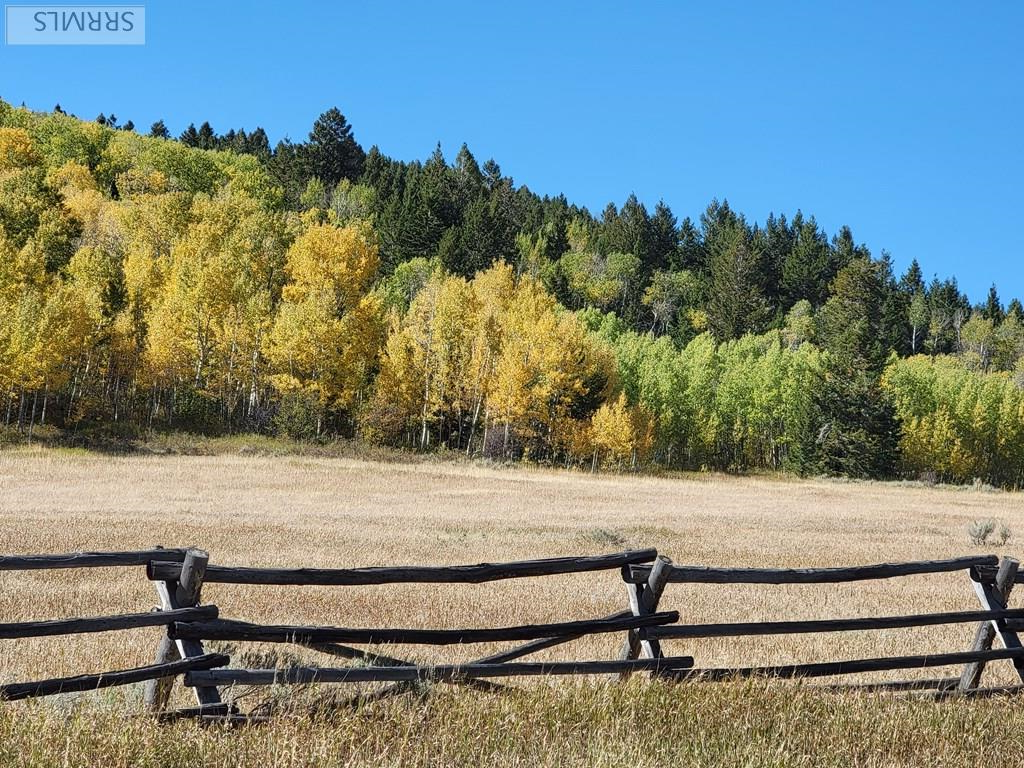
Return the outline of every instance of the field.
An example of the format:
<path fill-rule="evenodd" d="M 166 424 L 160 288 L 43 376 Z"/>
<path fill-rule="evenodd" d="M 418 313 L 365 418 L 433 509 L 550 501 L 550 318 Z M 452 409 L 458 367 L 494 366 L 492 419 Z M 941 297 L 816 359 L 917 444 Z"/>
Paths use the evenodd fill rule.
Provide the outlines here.
<path fill-rule="evenodd" d="M 699 476 L 664 478 L 580 474 L 429 461 L 401 463 L 293 456 L 121 456 L 22 449 L 0 452 L 0 553 L 33 553 L 194 545 L 207 549 L 218 564 L 309 567 L 461 563 L 609 552 L 651 545 L 680 564 L 820 566 L 1024 551 L 1024 496 L 1000 492 L 877 483 Z M 425 699 L 405 697 L 338 714 L 328 722 L 290 715 L 268 726 L 229 731 L 186 723 L 160 726 L 138 716 L 138 690 L 36 703 L 0 705 L 0 765 L 288 765 L 651 765 L 655 764 L 834 765 L 962 765 L 999 753 L 1011 764 L 1024 762 L 1021 709 L 1015 699 L 933 702 L 918 699 L 834 693 L 776 682 L 672 686 L 637 677 L 624 687 L 607 680 L 535 682 L 514 695 L 494 695 L 441 686 Z M 519 580 L 478 586 L 313 588 L 208 585 L 203 598 L 233 617 L 260 621 L 368 626 L 456 627 L 571 620 L 602 615 L 625 607 L 624 589 L 615 571 L 591 576 Z M 690 621 L 821 618 L 978 608 L 964 573 L 828 587 L 670 586 L 662 604 Z M 974 635 L 973 624 L 920 629 L 688 642 L 671 640 L 667 652 L 694 655 L 699 666 L 797 662 L 892 654 L 967 650 Z M 0 574 L 0 622 L 146 610 L 156 598 L 140 569 L 91 570 Z M 0 682 L 150 663 L 159 634 L 156 629 L 28 641 L 0 641 Z M 1002 520 L 1017 534 L 1004 547 L 980 549 L 969 542 L 965 527 L 979 517 Z M 554 649 L 545 658 L 612 658 L 622 638 L 607 636 Z M 488 646 L 420 652 L 423 661 L 466 660 L 493 650 Z M 1007 661 L 989 665 L 985 683 L 1012 682 Z"/>

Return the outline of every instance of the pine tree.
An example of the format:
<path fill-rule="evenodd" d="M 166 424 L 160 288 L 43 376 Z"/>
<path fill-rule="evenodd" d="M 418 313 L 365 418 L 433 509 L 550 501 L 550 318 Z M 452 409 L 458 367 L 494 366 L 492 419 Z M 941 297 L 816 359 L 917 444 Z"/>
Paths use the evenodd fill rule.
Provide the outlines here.
<path fill-rule="evenodd" d="M 208 121 L 204 121 L 197 134 L 197 141 L 196 146 L 201 149 L 217 149 L 218 141 L 217 135 Z"/>
<path fill-rule="evenodd" d="M 758 230 L 758 234 L 764 253 L 765 292 L 770 301 L 781 309 L 789 307 L 794 303 L 785 293 L 782 285 L 785 263 L 793 249 L 796 238 L 796 223 L 792 228 L 784 215 L 777 216 L 770 214 L 763 229 Z M 802 215 L 798 212 L 797 219 L 802 219 Z"/>
<path fill-rule="evenodd" d="M 816 409 L 821 427 L 813 447 L 807 451 L 812 467 L 820 471 L 863 477 L 885 477 L 893 473 L 898 455 L 899 431 L 891 405 L 881 392 L 879 378 L 887 356 L 882 341 L 882 320 L 885 297 L 885 266 L 866 257 L 856 257 L 841 270 L 832 285 L 832 293 L 819 314 L 819 337 L 828 354 L 822 385 L 814 391 Z"/>
<path fill-rule="evenodd" d="M 990 320 L 996 325 L 1002 322 L 1005 315 L 995 284 L 992 284 L 989 290 L 985 306 L 982 313 L 984 318 Z"/>
<path fill-rule="evenodd" d="M 328 188 L 332 188 L 342 179 L 357 180 L 361 173 L 365 156 L 363 149 L 355 140 L 351 127 L 342 113 L 335 107 L 321 114 L 314 124 L 302 153 L 308 175 L 320 178 Z"/>
<path fill-rule="evenodd" d="M 715 234 L 711 253 L 707 308 L 709 327 L 716 337 L 722 340 L 736 338 L 749 331 L 758 332 L 769 318 L 770 309 L 763 295 L 761 266 L 762 254 L 748 235 L 745 225 L 737 221 L 730 233 Z"/>
<path fill-rule="evenodd" d="M 669 270 L 680 261 L 679 251 L 680 237 L 676 219 L 669 206 L 660 200 L 655 207 L 654 213 L 649 222 L 650 252 L 651 259 L 650 268 L 651 275 L 659 270 Z"/>
<path fill-rule="evenodd" d="M 244 143 L 243 152 L 254 155 L 265 162 L 271 155 L 269 140 L 266 133 L 262 127 L 258 127 L 251 133 L 250 133 Z"/>
<path fill-rule="evenodd" d="M 923 278 L 922 270 L 917 260 L 913 259 L 909 267 L 900 280 L 900 289 L 911 295 L 924 292 L 926 288 Z"/>
<path fill-rule="evenodd" d="M 800 299 L 807 299 L 816 307 L 820 307 L 824 302 L 827 295 L 828 285 L 833 276 L 832 269 L 833 263 L 826 236 L 819 228 L 813 216 L 805 220 L 799 212 L 793 221 L 794 243 L 783 263 L 781 278 L 781 289 L 784 306 L 790 306 Z"/>
<path fill-rule="evenodd" d="M 198 132 L 195 127 L 194 123 L 190 123 L 186 129 L 178 138 L 179 142 L 189 147 L 198 147 L 200 140 Z"/>
<path fill-rule="evenodd" d="M 1014 298 L 1008 303 L 1006 313 L 1007 317 L 1013 317 L 1024 325 L 1024 307 L 1018 299 Z"/>
<path fill-rule="evenodd" d="M 911 354 L 917 354 L 927 331 L 930 315 L 930 311 L 924 291 L 920 290 L 913 295 L 908 311 L 908 319 L 910 327 L 910 348 Z"/>

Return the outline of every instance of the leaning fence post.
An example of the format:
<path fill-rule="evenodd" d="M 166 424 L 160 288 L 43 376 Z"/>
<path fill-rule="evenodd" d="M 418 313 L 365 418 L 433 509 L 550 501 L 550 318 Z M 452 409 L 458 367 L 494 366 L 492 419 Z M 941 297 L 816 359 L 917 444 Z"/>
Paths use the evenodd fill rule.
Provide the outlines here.
<path fill-rule="evenodd" d="M 174 581 L 155 581 L 154 583 L 161 600 L 161 610 L 199 606 L 202 585 L 209 557 L 206 551 L 189 547 L 182 562 L 180 576 Z M 166 633 L 158 647 L 156 663 L 165 663 L 176 659 L 203 655 L 205 651 L 200 640 L 172 640 Z M 163 678 L 147 683 L 144 700 L 147 710 L 159 712 L 167 708 L 174 678 Z M 221 701 L 218 689 L 212 685 L 194 689 L 200 706 L 219 705 Z"/>
<path fill-rule="evenodd" d="M 630 609 L 635 616 L 644 616 L 656 612 L 661 597 L 672 571 L 672 561 L 667 557 L 658 555 L 651 567 L 646 583 L 641 584 L 625 583 L 630 605 Z M 659 658 L 663 657 L 659 640 L 653 638 L 641 640 L 639 630 L 629 630 L 619 657 L 625 660 L 640 658 L 641 653 L 650 658 Z M 620 673 L 621 680 L 627 678 L 631 672 Z"/>
<path fill-rule="evenodd" d="M 994 586 L 995 596 L 1001 599 L 1003 605 L 993 606 L 982 606 L 989 610 L 1005 608 L 1008 604 L 1009 596 L 1014 585 L 1019 563 L 1015 558 L 1005 557 L 1001 559 L 995 579 Z M 959 691 L 966 691 L 978 687 L 985 665 L 986 661 L 975 661 L 965 665 L 958 687 Z M 984 621 L 979 624 L 971 651 L 985 651 L 991 649 L 996 633 L 996 627 L 992 621 Z"/>

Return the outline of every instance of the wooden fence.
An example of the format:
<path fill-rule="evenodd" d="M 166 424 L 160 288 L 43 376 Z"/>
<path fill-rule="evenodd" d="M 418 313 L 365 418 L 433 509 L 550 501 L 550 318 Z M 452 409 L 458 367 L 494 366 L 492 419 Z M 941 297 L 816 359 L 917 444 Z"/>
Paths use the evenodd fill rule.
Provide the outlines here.
<path fill-rule="evenodd" d="M 0 685 L 0 699 L 13 700 L 71 692 L 78 692 L 159 679 L 190 672 L 225 666 L 231 661 L 228 656 L 200 652 L 148 666 L 68 677 Z M 157 626 L 170 626 L 177 621 L 196 621 L 216 619 L 219 611 L 215 605 L 201 606 L 195 602 L 187 607 L 157 612 L 133 613 L 95 617 L 9 623 L 0 623 L 0 639 L 16 639 L 70 635 Z M 0 557 L 0 571 L 46 570 L 76 568 L 141 566 L 158 557 L 180 562 L 187 557 L 186 551 L 178 548 L 127 552 L 106 552 Z"/>
<path fill-rule="evenodd" d="M 962 693 L 993 693 L 1000 689 L 977 690 L 986 662 L 1009 658 L 1019 679 L 1024 683 L 1024 649 L 1016 632 L 1024 623 L 1024 610 L 1007 608 L 1009 595 L 1018 574 L 1018 560 L 989 555 L 938 560 L 847 567 L 793 569 L 678 566 L 662 556 L 652 566 L 632 565 L 622 568 L 633 615 L 653 615 L 670 583 L 722 585 L 752 584 L 771 585 L 821 585 L 896 578 L 915 575 L 967 571 L 982 610 L 796 621 L 764 621 L 656 626 L 632 630 L 622 655 L 623 659 L 662 657 L 661 641 L 704 638 L 728 638 L 788 634 L 814 634 L 847 631 L 919 627 L 961 623 L 979 623 L 973 645 L 969 650 L 877 658 L 865 658 L 800 664 L 722 668 L 691 668 L 670 673 L 677 679 L 714 680 L 759 676 L 786 678 L 830 677 L 851 674 L 964 665 L 959 677 L 870 683 L 865 686 L 874 690 L 932 689 L 947 692 L 954 689 Z M 997 636 L 1004 648 L 993 651 L 992 645 Z"/>
<path fill-rule="evenodd" d="M 350 701 L 364 701 L 401 693 L 424 681 L 447 682 L 491 690 L 502 688 L 493 678 L 545 675 L 617 675 L 623 678 L 640 671 L 675 680 L 708 681 L 757 676 L 784 678 L 834 677 L 875 672 L 962 666 L 959 677 L 859 683 L 864 690 L 931 690 L 936 697 L 960 693 L 979 696 L 1024 689 L 1024 685 L 1007 688 L 978 688 L 986 663 L 1007 658 L 1024 684 L 1024 649 L 1016 632 L 1024 626 L 1024 610 L 1007 607 L 1013 584 L 1024 578 L 1015 559 L 984 556 L 835 568 L 729 568 L 677 565 L 651 548 L 605 555 L 457 566 L 411 566 L 323 569 L 250 568 L 211 565 L 203 550 L 154 548 L 150 550 L 0 557 L 0 570 L 13 571 L 70 568 L 143 566 L 160 599 L 160 608 L 148 612 L 0 624 L 0 639 L 43 637 L 166 626 L 153 665 L 78 676 L 0 685 L 0 699 L 15 699 L 146 682 L 145 707 L 164 717 L 242 718 L 222 689 L 237 686 L 382 682 L 390 685 Z M 618 570 L 628 595 L 628 609 L 610 615 L 537 624 L 446 629 L 360 627 L 255 624 L 221 617 L 216 606 L 201 603 L 203 584 L 354 586 L 397 584 L 470 584 Z M 979 610 L 806 620 L 684 624 L 676 611 L 659 610 L 670 584 L 736 585 L 833 584 L 966 570 L 980 605 Z M 662 644 L 704 638 L 740 638 L 765 635 L 810 634 L 932 626 L 959 623 L 978 624 L 971 649 L 951 649 L 947 652 L 782 665 L 695 669 L 692 655 L 665 655 Z M 228 655 L 206 652 L 204 641 L 288 643 L 357 662 L 357 666 L 309 666 L 251 669 L 231 668 Z M 371 650 L 382 644 L 448 646 L 488 642 L 516 642 L 511 648 L 466 663 L 426 666 Z M 518 660 L 583 637 L 620 632 L 625 638 L 618 658 L 533 662 Z M 196 697 L 197 707 L 174 712 L 167 710 L 174 680 L 181 675 Z M 992 649 L 997 638 L 1003 648 Z"/>

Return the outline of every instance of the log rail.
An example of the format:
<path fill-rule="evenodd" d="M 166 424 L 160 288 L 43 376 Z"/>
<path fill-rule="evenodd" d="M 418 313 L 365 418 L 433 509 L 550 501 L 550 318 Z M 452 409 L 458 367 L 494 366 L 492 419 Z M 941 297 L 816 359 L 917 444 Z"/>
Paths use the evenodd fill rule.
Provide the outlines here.
<path fill-rule="evenodd" d="M 640 671 L 661 679 L 693 683 L 752 677 L 815 678 L 955 666 L 963 669 L 959 677 L 831 683 L 820 687 L 827 690 L 930 691 L 937 697 L 1024 691 L 1024 647 L 1016 632 L 1024 626 L 1024 610 L 1010 607 L 1012 587 L 1023 579 L 1015 559 L 991 555 L 821 568 L 730 567 L 677 564 L 650 548 L 599 555 L 463 565 L 414 565 L 347 568 L 264 568 L 209 564 L 209 554 L 197 548 L 155 548 L 130 551 L 0 556 L 0 572 L 79 568 L 143 567 L 161 602 L 157 610 L 90 617 L 0 623 L 0 641 L 165 627 L 154 661 L 144 667 L 0 685 L 0 699 L 12 700 L 146 682 L 145 706 L 165 721 L 194 716 L 204 721 L 219 717 L 236 721 L 244 716 L 221 694 L 238 686 L 328 683 L 389 683 L 359 699 L 366 702 L 401 693 L 425 682 L 446 682 L 494 691 L 506 688 L 491 678 L 604 674 L 625 678 Z M 536 624 L 437 629 L 256 624 L 222 617 L 216 605 L 202 603 L 203 585 L 370 586 L 402 583 L 483 585 L 498 581 L 617 570 L 627 596 L 627 608 L 607 616 Z M 730 585 L 824 585 L 958 572 L 966 571 L 980 609 L 896 615 L 810 619 L 797 621 L 680 622 L 680 612 L 663 608 L 673 584 Z M 965 623 L 977 624 L 975 641 L 969 650 L 777 665 L 768 664 L 722 668 L 695 666 L 693 655 L 666 654 L 661 644 L 700 639 L 901 629 Z M 294 644 L 355 663 L 352 667 L 299 666 L 276 669 L 233 669 L 227 655 L 209 652 L 204 644 L 213 641 Z M 376 649 L 381 644 L 446 646 L 510 641 L 517 644 L 466 663 L 425 666 Z M 521 658 L 586 637 L 619 632 L 624 638 L 618 659 L 522 662 Z M 996 661 L 1009 661 L 1023 685 L 991 689 L 978 688 L 985 665 Z M 198 705 L 188 709 L 168 710 L 173 683 L 182 676 Z"/>

